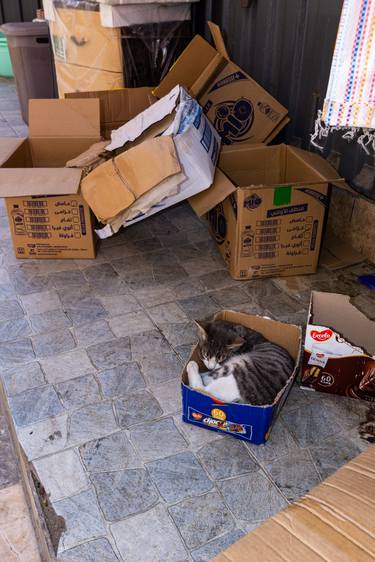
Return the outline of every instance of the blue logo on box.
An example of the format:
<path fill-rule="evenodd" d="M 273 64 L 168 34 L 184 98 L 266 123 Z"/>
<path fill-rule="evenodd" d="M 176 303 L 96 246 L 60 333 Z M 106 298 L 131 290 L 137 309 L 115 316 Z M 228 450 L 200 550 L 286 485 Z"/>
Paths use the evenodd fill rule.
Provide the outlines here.
<path fill-rule="evenodd" d="M 250 129 L 254 120 L 254 110 L 252 102 L 245 98 L 241 98 L 235 101 L 233 100 L 226 101 L 216 105 L 215 111 L 214 124 L 215 128 L 221 137 L 223 144 L 229 145 L 235 142 L 247 140 L 248 137 L 244 137 Z"/>

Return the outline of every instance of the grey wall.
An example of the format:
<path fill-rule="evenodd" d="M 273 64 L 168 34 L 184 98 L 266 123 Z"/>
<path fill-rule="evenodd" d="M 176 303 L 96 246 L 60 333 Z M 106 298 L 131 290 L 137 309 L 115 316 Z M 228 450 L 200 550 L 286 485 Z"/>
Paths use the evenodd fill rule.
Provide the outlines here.
<path fill-rule="evenodd" d="M 283 104 L 288 108 L 292 121 L 276 140 L 295 144 L 309 149 L 310 135 L 313 130 L 317 110 L 322 107 L 328 81 L 331 63 L 343 0 L 201 0 L 196 15 L 198 31 L 209 38 L 206 22 L 209 18 L 221 26 L 232 59 L 243 68 Z M 349 144 L 337 135 L 330 136 L 325 146 L 324 155 L 332 159 L 338 167 L 341 174 L 350 180 L 356 190 L 375 200 L 374 154 L 367 156 L 356 143 Z M 248 3 L 248 7 L 241 6 Z"/>
<path fill-rule="evenodd" d="M 0 0 L 0 24 L 3 23 L 25 21 L 31 21 L 35 17 L 36 9 L 42 7 L 42 0 Z"/>

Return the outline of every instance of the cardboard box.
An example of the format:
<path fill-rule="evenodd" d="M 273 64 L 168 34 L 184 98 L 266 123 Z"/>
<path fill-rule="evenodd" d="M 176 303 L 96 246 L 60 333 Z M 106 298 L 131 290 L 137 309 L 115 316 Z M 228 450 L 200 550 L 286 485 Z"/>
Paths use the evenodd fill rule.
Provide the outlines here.
<path fill-rule="evenodd" d="M 375 403 L 375 321 L 371 320 L 350 303 L 350 297 L 346 295 L 320 292 L 312 292 L 308 322 L 305 339 L 302 368 L 301 387 L 323 392 L 343 395 Z"/>
<path fill-rule="evenodd" d="M 110 91 L 106 90 L 100 91 L 89 91 L 69 93 L 64 96 L 68 99 L 98 98 L 100 102 L 100 110 L 101 132 L 102 136 L 106 139 L 110 139 L 112 130 L 116 129 L 135 117 L 153 104 L 157 100 L 152 94 L 152 88 L 141 87 L 139 88 L 127 88 Z"/>
<path fill-rule="evenodd" d="M 184 86 L 201 104 L 206 115 L 214 125 L 221 137 L 223 144 L 244 143 L 269 143 L 288 122 L 287 110 L 245 72 L 230 60 L 219 27 L 211 22 L 209 24 L 216 49 L 200 36 L 196 35 L 171 68 L 169 72 L 153 92 L 158 97 L 162 97 L 178 84 Z"/>
<path fill-rule="evenodd" d="M 124 87 L 124 81 L 123 72 L 114 72 L 66 63 L 55 60 L 56 77 L 58 86 L 59 97 L 62 98 L 68 93 L 73 92 L 79 92 L 105 90 L 112 90 Z"/>
<path fill-rule="evenodd" d="M 269 437 L 273 425 L 286 399 L 295 377 L 298 368 L 301 346 L 301 331 L 300 327 L 275 321 L 267 318 L 229 311 L 221 311 L 214 318 L 238 323 L 258 331 L 271 341 L 287 349 L 295 361 L 296 365 L 285 387 L 280 391 L 273 404 L 266 406 L 255 406 L 246 404 L 224 403 L 209 395 L 191 388 L 188 383 L 188 376 L 185 368 L 182 374 L 182 415 L 183 421 L 212 431 L 223 432 L 236 438 L 256 444 L 264 444 Z M 206 370 L 201 362 L 197 346 L 193 351 L 189 360 L 193 360 L 198 363 L 202 371 Z"/>
<path fill-rule="evenodd" d="M 328 203 L 328 183 L 343 185 L 337 173 L 323 158 L 298 148 L 281 144 L 276 146 L 231 146 L 222 152 L 213 186 L 209 189 L 190 199 L 190 204 L 198 215 L 208 214 L 211 232 L 233 278 L 241 280 L 262 277 L 306 274 L 316 272 L 324 222 Z"/>
<path fill-rule="evenodd" d="M 375 479 L 375 445 L 368 449 L 312 490 L 304 497 L 280 512 L 241 539 L 214 559 L 213 562 L 248 562 L 253 559 L 262 562 L 286 561 L 291 562 L 372 562 L 375 558 L 375 505 L 374 501 Z"/>
<path fill-rule="evenodd" d="M 81 170 L 65 168 L 65 163 L 85 150 L 100 138 L 99 99 L 88 100 L 29 100 L 29 137 L 25 139 L 0 139 L 0 197 L 5 197 L 11 233 L 16 257 L 45 259 L 64 258 L 82 259 L 95 257 L 95 239 L 90 209 L 80 194 Z"/>
<path fill-rule="evenodd" d="M 99 220 L 107 225 L 97 232 L 100 238 L 105 238 L 117 232 L 122 226 L 127 227 L 177 203 L 209 187 L 213 181 L 220 145 L 220 138 L 213 127 L 203 114 L 202 107 L 183 90 L 178 85 L 166 96 L 152 105 L 142 113 L 112 133 L 111 142 L 105 149 L 111 152 L 128 144 L 129 149 L 95 168 L 82 182 L 82 192 L 87 202 Z"/>

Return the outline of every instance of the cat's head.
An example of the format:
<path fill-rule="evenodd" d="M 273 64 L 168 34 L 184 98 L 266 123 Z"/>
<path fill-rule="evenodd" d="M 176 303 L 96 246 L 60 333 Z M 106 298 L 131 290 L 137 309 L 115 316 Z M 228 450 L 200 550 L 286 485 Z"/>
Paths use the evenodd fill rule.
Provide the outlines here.
<path fill-rule="evenodd" d="M 196 321 L 199 339 L 198 344 L 201 359 L 208 370 L 212 370 L 219 367 L 242 347 L 244 343 L 244 339 L 240 337 L 232 330 L 223 328 L 222 323 L 211 321 Z"/>

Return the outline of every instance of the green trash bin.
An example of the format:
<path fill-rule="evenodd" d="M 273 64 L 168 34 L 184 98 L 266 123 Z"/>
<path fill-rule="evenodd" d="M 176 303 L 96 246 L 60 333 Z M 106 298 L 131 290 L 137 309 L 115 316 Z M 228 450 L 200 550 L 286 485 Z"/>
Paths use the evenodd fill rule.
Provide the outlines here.
<path fill-rule="evenodd" d="M 14 76 L 11 62 L 9 53 L 8 44 L 7 40 L 4 34 L 0 32 L 0 77 L 12 78 Z"/>

